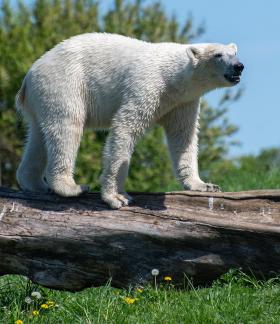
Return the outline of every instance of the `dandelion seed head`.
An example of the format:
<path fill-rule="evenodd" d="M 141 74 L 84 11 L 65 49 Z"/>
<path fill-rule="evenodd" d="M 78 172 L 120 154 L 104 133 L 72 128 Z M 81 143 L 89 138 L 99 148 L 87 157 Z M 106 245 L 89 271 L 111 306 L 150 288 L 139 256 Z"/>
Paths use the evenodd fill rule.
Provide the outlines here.
<path fill-rule="evenodd" d="M 159 274 L 159 270 L 157 269 L 153 269 L 151 272 L 152 275 L 154 276 L 158 276 Z"/>
<path fill-rule="evenodd" d="M 31 293 L 31 296 L 37 299 L 40 299 L 42 297 L 40 292 L 35 291 Z"/>
<path fill-rule="evenodd" d="M 26 297 L 24 301 L 28 304 L 31 304 L 32 303 L 32 299 L 30 297 Z"/>

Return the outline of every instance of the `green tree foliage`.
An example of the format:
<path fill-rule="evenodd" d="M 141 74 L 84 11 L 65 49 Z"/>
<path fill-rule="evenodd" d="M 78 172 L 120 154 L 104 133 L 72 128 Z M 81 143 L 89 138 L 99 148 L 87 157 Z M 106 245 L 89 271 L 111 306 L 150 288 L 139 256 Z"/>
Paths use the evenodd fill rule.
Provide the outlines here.
<path fill-rule="evenodd" d="M 15 185 L 15 171 L 20 159 L 24 138 L 24 128 L 22 120 L 18 118 L 14 108 L 14 98 L 17 91 L 25 74 L 35 60 L 60 41 L 74 35 L 89 32 L 108 32 L 122 34 L 153 42 L 170 41 L 186 43 L 203 33 L 203 27 L 194 28 L 192 18 L 188 19 L 184 25 L 180 26 L 175 16 L 168 16 L 160 3 L 146 4 L 139 0 L 131 1 L 115 0 L 114 4 L 101 16 L 98 2 L 91 0 L 37 0 L 30 2 L 18 1 L 16 8 L 11 8 L 9 1 L 5 0 L 1 2 L 0 25 L 0 128 L 1 132 L 0 143 L 0 183 L 10 186 Z M 162 129 L 157 127 L 147 134 L 138 144 L 132 160 L 132 166 L 127 184 L 128 190 L 162 190 L 178 188 L 173 177 L 170 163 Z M 230 144 L 226 139 L 236 131 L 236 127 L 230 125 L 225 117 L 227 110 L 224 108 L 214 109 L 203 102 L 201 118 L 201 161 L 205 170 L 209 170 L 211 164 L 224 157 Z M 79 182 L 91 184 L 92 189 L 99 189 L 98 180 L 101 168 L 101 159 L 102 149 L 106 133 L 97 133 L 87 130 L 83 139 L 77 163 L 77 177 Z"/>

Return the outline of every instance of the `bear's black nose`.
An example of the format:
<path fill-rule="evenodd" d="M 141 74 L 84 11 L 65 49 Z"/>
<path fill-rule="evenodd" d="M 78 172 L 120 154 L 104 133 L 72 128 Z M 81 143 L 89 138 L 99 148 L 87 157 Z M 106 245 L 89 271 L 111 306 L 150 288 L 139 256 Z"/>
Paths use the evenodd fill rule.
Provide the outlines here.
<path fill-rule="evenodd" d="M 240 63 L 235 64 L 234 67 L 234 71 L 238 73 L 241 73 L 243 71 L 244 67 L 244 65 L 243 64 L 239 62 Z"/>

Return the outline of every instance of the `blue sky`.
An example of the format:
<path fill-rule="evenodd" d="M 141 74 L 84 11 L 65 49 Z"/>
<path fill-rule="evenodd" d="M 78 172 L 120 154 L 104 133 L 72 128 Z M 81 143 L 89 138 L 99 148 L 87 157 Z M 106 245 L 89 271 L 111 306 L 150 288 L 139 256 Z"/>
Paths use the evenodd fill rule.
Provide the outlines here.
<path fill-rule="evenodd" d="M 245 68 L 240 86 L 245 88 L 244 94 L 239 101 L 229 105 L 229 120 L 241 128 L 234 138 L 241 142 L 242 146 L 233 148 L 230 152 L 231 156 L 250 153 L 257 153 L 265 147 L 280 147 L 280 18 L 280 1 L 275 0 L 257 1 L 249 0 L 245 1 L 199 0 L 187 1 L 179 0 L 161 1 L 168 13 L 175 13 L 182 24 L 191 11 L 195 23 L 205 22 L 206 32 L 197 41 L 202 42 L 216 42 L 227 43 L 234 42 L 238 45 L 240 60 L 244 63 Z M 205 95 L 209 102 L 215 104 L 223 93 L 221 89 Z"/>

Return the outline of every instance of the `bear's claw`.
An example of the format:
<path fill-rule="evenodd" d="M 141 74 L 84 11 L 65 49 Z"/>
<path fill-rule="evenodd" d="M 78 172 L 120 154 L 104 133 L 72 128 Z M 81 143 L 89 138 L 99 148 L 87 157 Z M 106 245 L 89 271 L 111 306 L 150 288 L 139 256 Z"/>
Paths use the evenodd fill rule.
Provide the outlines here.
<path fill-rule="evenodd" d="M 184 188 L 186 190 L 196 191 L 205 192 L 221 192 L 221 190 L 219 186 L 215 184 L 209 183 L 200 182 L 190 185 L 185 185 Z"/>

